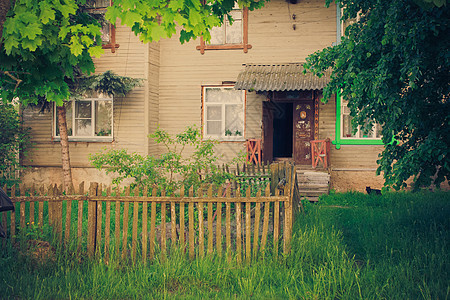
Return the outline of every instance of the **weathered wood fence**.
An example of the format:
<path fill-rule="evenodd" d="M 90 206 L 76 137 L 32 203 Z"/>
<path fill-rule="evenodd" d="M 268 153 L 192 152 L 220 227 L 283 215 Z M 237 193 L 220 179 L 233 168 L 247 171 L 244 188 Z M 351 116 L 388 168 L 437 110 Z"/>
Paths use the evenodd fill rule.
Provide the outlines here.
<path fill-rule="evenodd" d="M 266 251 L 271 251 L 276 257 L 281 249 L 285 254 L 289 252 L 295 214 L 301 205 L 296 182 L 296 174 L 294 165 L 271 164 L 270 169 L 270 181 L 263 189 L 253 193 L 250 185 L 242 196 L 238 187 L 232 197 L 231 186 L 215 188 L 211 185 L 194 191 L 191 187 L 187 192 L 183 189 L 176 195 L 166 196 L 164 190 L 143 188 L 127 189 L 122 192 L 112 193 L 111 188 L 105 188 L 96 183 L 91 183 L 87 194 L 84 193 L 84 184 L 80 184 L 77 194 L 63 195 L 58 186 L 51 186 L 47 189 L 20 189 L 20 196 L 16 196 L 15 185 L 10 190 L 11 198 L 16 204 L 16 213 L 4 212 L 2 216 L 3 228 L 7 228 L 8 235 L 13 241 L 17 233 L 36 223 L 40 227 L 48 225 L 55 230 L 60 241 L 67 245 L 75 240 L 78 252 L 86 251 L 89 256 L 98 255 L 108 259 L 112 255 L 135 259 L 140 256 L 143 261 L 154 258 L 158 252 L 163 259 L 172 246 L 179 246 L 189 253 L 189 258 L 200 257 L 215 252 L 221 256 L 224 252 L 230 259 L 234 256 L 238 262 L 243 260 L 248 261 Z"/>

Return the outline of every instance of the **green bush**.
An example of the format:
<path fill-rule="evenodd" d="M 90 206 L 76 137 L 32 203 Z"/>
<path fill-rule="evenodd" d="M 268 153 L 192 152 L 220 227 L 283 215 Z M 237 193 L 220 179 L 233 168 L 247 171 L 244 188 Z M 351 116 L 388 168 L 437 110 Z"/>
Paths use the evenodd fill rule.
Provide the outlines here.
<path fill-rule="evenodd" d="M 19 182 L 15 175 L 15 171 L 20 170 L 21 168 L 19 159 L 20 155 L 26 154 L 26 150 L 30 145 L 29 128 L 23 128 L 23 125 L 15 108 L 11 103 L 3 103 L 0 99 L 0 122 L 1 126 L 0 135 L 0 186 L 6 185 L 11 185 Z"/>
<path fill-rule="evenodd" d="M 145 156 L 135 153 L 129 154 L 126 149 L 116 150 L 109 150 L 94 154 L 90 156 L 91 163 L 99 170 L 104 169 L 107 174 L 116 172 L 117 176 L 113 179 L 113 183 L 117 185 L 127 178 L 135 179 L 133 185 L 153 187 L 156 186 L 164 188 L 167 194 L 171 194 L 182 186 L 187 187 L 194 186 L 195 190 L 205 184 L 214 184 L 219 185 L 224 183 L 228 180 L 233 179 L 233 175 L 226 172 L 217 166 L 218 157 L 214 154 L 214 146 L 217 141 L 207 139 L 203 141 L 199 129 L 194 126 L 187 128 L 184 132 L 171 136 L 165 131 L 158 129 L 150 137 L 154 138 L 157 143 L 165 147 L 165 152 L 158 157 L 150 156 Z M 187 147 L 194 147 L 193 153 L 189 156 L 183 155 Z"/>

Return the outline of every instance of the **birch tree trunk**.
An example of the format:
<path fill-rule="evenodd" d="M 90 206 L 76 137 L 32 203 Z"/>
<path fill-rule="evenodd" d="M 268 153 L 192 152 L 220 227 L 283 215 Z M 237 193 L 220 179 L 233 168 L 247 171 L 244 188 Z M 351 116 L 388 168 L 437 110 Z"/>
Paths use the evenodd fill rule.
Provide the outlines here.
<path fill-rule="evenodd" d="M 63 186 L 65 191 L 69 191 L 69 190 L 73 185 L 71 169 L 69 150 L 68 136 L 66 118 L 66 109 L 65 105 L 57 108 L 58 124 L 59 132 L 60 136 L 61 150 L 61 155 L 63 175 Z"/>

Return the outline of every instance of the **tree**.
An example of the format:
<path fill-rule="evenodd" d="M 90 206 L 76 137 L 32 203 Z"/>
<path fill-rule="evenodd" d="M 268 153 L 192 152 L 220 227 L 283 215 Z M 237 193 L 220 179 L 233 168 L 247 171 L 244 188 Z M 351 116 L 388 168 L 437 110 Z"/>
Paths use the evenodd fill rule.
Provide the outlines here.
<path fill-rule="evenodd" d="M 397 188 L 406 187 L 406 181 L 413 175 L 414 187 L 427 186 L 433 183 L 438 186 L 450 177 L 450 124 L 449 79 L 450 69 L 448 47 L 450 43 L 449 20 L 449 9 L 444 0 L 394 0 L 390 1 L 378 0 L 336 0 L 343 9 L 342 21 L 356 21 L 347 27 L 340 44 L 319 51 L 307 57 L 307 68 L 318 74 L 329 68 L 333 69 L 330 82 L 324 90 L 324 101 L 328 100 L 333 93 L 340 91 L 343 98 L 349 101 L 353 127 L 359 126 L 366 131 L 376 122 L 382 125 L 382 137 L 385 147 L 378 161 L 377 175 L 384 171 L 385 185 Z M 332 0 L 327 0 L 328 6 Z"/>
<path fill-rule="evenodd" d="M 98 56 L 102 53 L 99 22 L 85 13 L 75 0 L 62 2 L 46 0 L 39 1 L 23 0 L 16 0 L 5 17 L 0 16 L 0 20 L 4 20 L 0 52 L 0 98 L 7 100 L 18 99 L 24 105 L 41 101 L 56 102 L 60 107 L 70 96 L 69 83 L 77 80 L 78 74 L 91 74 L 95 69 L 91 55 Z M 60 108 L 58 115 L 58 123 L 61 139 L 61 152 L 64 177 L 64 186 L 66 190 L 72 185 L 67 130 L 65 119 L 65 110 Z"/>
<path fill-rule="evenodd" d="M 100 56 L 103 52 L 101 45 L 100 22 L 87 9 L 94 0 L 39 0 L 0 0 L 0 98 L 11 100 L 17 98 L 24 104 L 42 101 L 54 102 L 63 108 L 58 110 L 58 124 L 61 138 L 62 162 L 65 189 L 69 188 L 72 183 L 70 168 L 70 161 L 64 104 L 71 96 L 70 84 L 77 81 L 79 77 L 91 74 L 96 70 L 91 56 Z M 149 2 L 142 0 L 115 0 L 113 6 L 108 8 L 106 16 L 113 24 L 119 17 L 123 24 L 130 26 L 135 33 L 140 35 L 141 40 L 148 42 L 171 36 L 176 32 L 177 25 L 182 27 L 179 41 L 184 42 L 201 35 L 209 39 L 209 29 L 222 23 L 226 14 L 230 12 L 235 3 L 235 0 L 227 0 L 219 2 L 209 0 L 204 4 L 199 0 L 188 1 L 182 0 Z M 264 1 L 238 0 L 239 3 L 253 9 L 262 6 Z"/>

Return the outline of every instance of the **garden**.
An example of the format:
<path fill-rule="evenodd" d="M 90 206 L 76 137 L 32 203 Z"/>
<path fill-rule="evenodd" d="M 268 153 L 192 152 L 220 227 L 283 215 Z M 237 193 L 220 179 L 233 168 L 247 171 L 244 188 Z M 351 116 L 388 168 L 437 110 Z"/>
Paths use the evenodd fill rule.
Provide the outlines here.
<path fill-rule="evenodd" d="M 296 215 L 290 253 L 277 256 L 266 255 L 252 261 L 237 263 L 234 257 L 230 261 L 214 252 L 191 260 L 183 248 L 172 249 L 166 258 L 156 255 L 154 260 L 144 263 L 138 260 L 133 263 L 114 255 L 106 261 L 102 258 L 90 258 L 83 252 L 64 250 L 56 245 L 57 236 L 49 230 L 38 230 L 32 226 L 18 234 L 15 243 L 4 242 L 0 262 L 0 275 L 3 286 L 2 297 L 10 298 L 242 298 L 367 299 L 447 299 L 450 294 L 449 276 L 450 270 L 449 262 L 450 196 L 449 192 L 386 193 L 380 196 L 351 192 L 324 196 L 315 205 L 303 200 L 305 211 Z M 43 241 L 48 247 L 24 242 L 31 239 Z"/>

